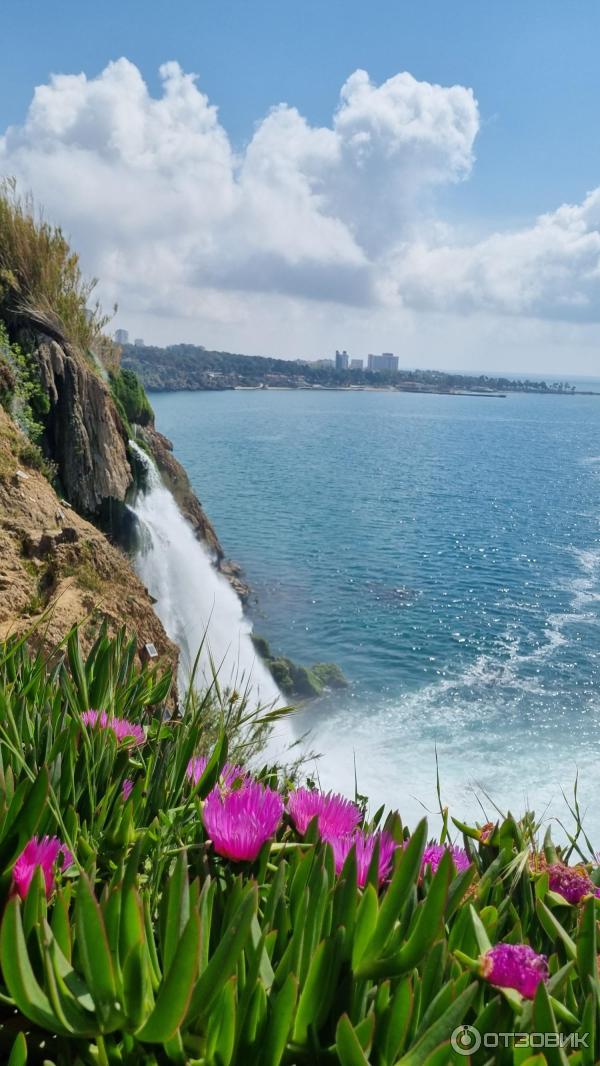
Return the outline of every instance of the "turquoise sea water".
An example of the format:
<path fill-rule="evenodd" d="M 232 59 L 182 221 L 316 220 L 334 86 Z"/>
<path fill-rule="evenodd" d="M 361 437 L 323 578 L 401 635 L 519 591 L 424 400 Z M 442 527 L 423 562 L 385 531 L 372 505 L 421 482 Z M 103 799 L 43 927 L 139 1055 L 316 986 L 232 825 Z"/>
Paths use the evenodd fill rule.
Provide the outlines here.
<path fill-rule="evenodd" d="M 511 396 L 503 399 L 381 393 L 252 391 L 244 392 L 153 394 L 158 428 L 171 439 L 229 555 L 241 563 L 259 601 L 253 613 L 256 631 L 270 639 L 273 649 L 303 663 L 329 659 L 341 664 L 351 688 L 308 706 L 293 719 L 295 735 L 312 728 L 311 746 L 325 755 L 318 768 L 323 783 L 353 791 L 355 766 L 360 790 L 377 802 L 394 803 L 412 821 L 425 807 L 435 810 L 435 751 L 437 747 L 443 798 L 458 816 L 494 815 L 490 798 L 504 809 L 522 810 L 526 802 L 568 819 L 560 788 L 570 790 L 579 771 L 581 800 L 600 849 L 599 759 L 600 746 L 600 397 Z"/>

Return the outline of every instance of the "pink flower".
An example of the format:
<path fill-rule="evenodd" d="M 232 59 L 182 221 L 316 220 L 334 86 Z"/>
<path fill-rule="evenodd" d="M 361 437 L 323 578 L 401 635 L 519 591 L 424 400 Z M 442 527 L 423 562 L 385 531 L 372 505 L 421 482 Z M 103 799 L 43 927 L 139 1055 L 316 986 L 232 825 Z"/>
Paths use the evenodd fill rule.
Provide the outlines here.
<path fill-rule="evenodd" d="M 118 742 L 128 739 L 140 747 L 145 741 L 145 734 L 142 727 L 124 718 L 109 717 L 105 711 L 89 710 L 81 714 L 83 723 L 88 726 L 112 730 Z"/>
<path fill-rule="evenodd" d="M 59 855 L 63 855 L 60 867 L 63 871 L 72 865 L 74 861 L 74 857 L 64 844 L 56 837 L 44 836 L 41 840 L 35 835 L 27 844 L 15 862 L 13 869 L 13 880 L 15 888 L 21 898 L 25 898 L 32 880 L 36 867 L 41 866 L 44 878 L 47 898 L 51 895 L 54 888 L 54 871 Z"/>
<path fill-rule="evenodd" d="M 346 859 L 353 845 L 356 847 L 357 878 L 360 888 L 365 885 L 376 842 L 380 842 L 378 873 L 379 885 L 389 877 L 394 853 L 397 845 L 388 832 L 366 833 L 360 830 L 356 830 L 350 835 L 328 838 L 333 850 L 336 874 L 341 874 Z"/>
<path fill-rule="evenodd" d="M 592 895 L 600 898 L 600 890 L 593 882 L 584 868 L 572 868 L 561 863 L 557 863 L 546 867 L 549 878 L 549 888 L 560 895 L 571 904 L 578 904 L 584 897 Z"/>
<path fill-rule="evenodd" d="M 252 780 L 246 780 L 238 790 L 222 792 L 218 786 L 210 792 L 204 803 L 203 814 L 204 825 L 217 853 L 236 862 L 254 860 L 267 840 L 274 834 L 280 823 L 283 812 L 283 802 L 279 793 Z"/>
<path fill-rule="evenodd" d="M 218 781 L 219 786 L 223 789 L 231 789 L 236 781 L 244 781 L 248 776 L 247 772 L 242 766 L 225 763 L 220 773 Z M 187 777 L 191 779 L 194 785 L 197 785 L 205 771 L 209 761 L 207 756 L 199 756 L 190 759 L 186 772 Z"/>
<path fill-rule="evenodd" d="M 353 803 L 337 793 L 323 793 L 303 788 L 299 788 L 292 792 L 288 799 L 288 810 L 298 832 L 304 834 L 313 818 L 317 816 L 320 835 L 323 839 L 328 840 L 334 837 L 341 837 L 352 834 L 356 828 L 361 816 L 358 807 Z"/>
<path fill-rule="evenodd" d="M 134 782 L 130 779 L 126 779 L 123 783 L 122 788 L 122 796 L 124 803 L 128 800 L 130 796 L 134 786 Z"/>
<path fill-rule="evenodd" d="M 450 851 L 457 872 L 461 872 L 467 869 L 470 865 L 470 861 L 466 852 L 464 849 L 451 845 L 441 845 L 433 844 L 426 847 L 423 854 L 421 865 L 421 874 L 424 874 L 426 867 L 430 867 L 432 874 L 435 874 L 446 851 Z"/>
<path fill-rule="evenodd" d="M 513 988 L 526 998 L 530 999 L 534 998 L 538 985 L 547 980 L 549 973 L 546 956 L 536 953 L 530 946 L 522 944 L 507 944 L 501 943 L 488 950 L 482 957 L 482 975 L 493 985 L 503 988 Z"/>

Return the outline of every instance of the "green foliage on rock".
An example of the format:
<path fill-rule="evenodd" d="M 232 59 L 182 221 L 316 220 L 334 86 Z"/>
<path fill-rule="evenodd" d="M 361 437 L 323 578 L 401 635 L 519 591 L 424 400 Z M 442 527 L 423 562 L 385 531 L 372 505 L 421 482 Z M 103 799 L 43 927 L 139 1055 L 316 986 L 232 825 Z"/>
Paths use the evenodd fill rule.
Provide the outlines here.
<path fill-rule="evenodd" d="M 41 381 L 38 363 L 32 355 L 22 350 L 20 346 L 10 342 L 5 324 L 0 319 L 0 403 L 14 420 L 24 435 L 15 449 L 20 460 L 26 465 L 40 471 L 52 482 L 56 476 L 56 465 L 46 457 L 40 445 L 44 431 L 44 420 L 49 410 L 49 400 Z"/>
<path fill-rule="evenodd" d="M 78 257 L 72 250 L 60 227 L 53 226 L 37 215 L 31 198 L 22 198 L 18 195 L 15 181 L 6 179 L 0 182 L 0 317 L 20 327 L 28 324 L 39 327 L 53 334 L 57 332 L 85 351 L 93 345 L 108 321 L 97 302 L 90 308 L 89 304 L 96 285 L 96 279 L 86 280 L 82 275 Z"/>
<path fill-rule="evenodd" d="M 20 346 L 10 342 L 7 329 L 4 323 L 0 320 L 0 383 L 5 382 L 4 388 L 0 393 L 0 402 L 12 416 L 22 430 L 33 443 L 38 443 L 44 432 L 44 417 L 48 414 L 50 403 L 42 384 L 38 363 L 32 355 L 22 350 Z M 2 374 L 2 365 L 5 369 Z"/>
<path fill-rule="evenodd" d="M 154 414 L 144 388 L 136 374 L 132 370 L 122 369 L 110 375 L 110 382 L 111 392 L 120 413 L 127 425 L 134 423 L 145 426 L 154 422 Z"/>
<path fill-rule="evenodd" d="M 318 663 L 309 668 L 295 663 L 287 657 L 273 655 L 269 643 L 264 637 L 253 635 L 252 639 L 256 652 L 264 661 L 281 691 L 287 697 L 297 699 L 312 699 L 321 695 L 325 689 L 331 689 L 347 687 L 347 682 L 340 668 L 334 663 Z"/>
<path fill-rule="evenodd" d="M 343 673 L 337 664 L 328 662 L 313 664 L 312 672 L 323 687 L 334 689 L 346 688 L 348 683 Z"/>

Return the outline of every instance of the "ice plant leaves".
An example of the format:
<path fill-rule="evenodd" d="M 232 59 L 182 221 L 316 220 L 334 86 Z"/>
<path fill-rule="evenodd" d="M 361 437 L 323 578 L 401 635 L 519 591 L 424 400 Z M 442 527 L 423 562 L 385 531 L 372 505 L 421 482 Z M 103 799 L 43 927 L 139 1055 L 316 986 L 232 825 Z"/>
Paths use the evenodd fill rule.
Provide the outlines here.
<path fill-rule="evenodd" d="M 155 1006 L 147 1021 L 135 1035 L 142 1043 L 165 1043 L 172 1038 L 183 1021 L 189 1005 L 197 973 L 200 942 L 200 922 L 197 912 L 192 912 L 173 956 L 172 963 L 159 990 Z"/>
<path fill-rule="evenodd" d="M 80 877 L 76 900 L 75 913 L 78 948 L 83 972 L 101 1022 L 102 1028 L 108 1030 L 117 1026 L 120 1018 L 114 969 L 104 920 L 88 877 L 83 872 Z"/>
<path fill-rule="evenodd" d="M 343 1014 L 339 1021 L 336 1030 L 336 1050 L 338 1058 L 342 1066 L 369 1066 L 369 1062 L 363 1050 L 359 1040 L 347 1014 Z"/>
<path fill-rule="evenodd" d="M 68 1030 L 57 1020 L 49 1000 L 37 980 L 30 961 L 21 920 L 21 905 L 18 897 L 12 897 L 6 907 L 0 932 L 0 959 L 3 977 L 11 997 L 22 1014 L 36 1025 L 52 1033 L 67 1034 Z"/>
<path fill-rule="evenodd" d="M 226 980 L 230 977 L 236 966 L 251 927 L 252 919 L 256 912 L 258 903 L 258 895 L 256 886 L 252 886 L 246 891 L 243 899 L 227 927 L 213 956 L 196 984 L 193 994 L 189 1013 L 192 1018 L 205 1016 L 211 1008 Z"/>
<path fill-rule="evenodd" d="M 382 902 L 374 932 L 365 953 L 366 958 L 374 958 L 385 950 L 386 945 L 392 931 L 408 898 L 409 891 L 417 879 L 421 866 L 421 859 L 426 840 L 427 828 L 426 820 L 422 820 L 417 827 L 406 848 L 402 851 L 399 862 Z"/>
<path fill-rule="evenodd" d="M 407 939 L 399 950 L 388 956 L 366 960 L 360 963 L 355 971 L 357 977 L 373 978 L 398 977 L 408 972 L 422 960 L 440 934 L 447 898 L 449 883 L 453 868 L 451 854 L 446 852 L 431 883 L 427 896 L 417 909 Z"/>
<path fill-rule="evenodd" d="M 103 631 L 86 659 L 72 640 L 69 655 L 52 668 L 17 641 L 0 650 L 0 993 L 15 1029 L 3 1051 L 13 1066 L 26 1066 L 26 1030 L 30 1060 L 38 1056 L 38 1044 L 56 1036 L 64 1063 L 202 1062 L 206 1066 L 291 1066 L 295 1063 L 339 1061 L 340 1066 L 444 1066 L 455 1056 L 449 1042 L 454 1028 L 468 1023 L 483 1033 L 548 1031 L 559 1041 L 573 1036 L 586 1041 L 581 1047 L 544 1049 L 546 1062 L 588 1066 L 600 1060 L 597 927 L 600 905 L 591 895 L 600 875 L 593 862 L 568 867 L 570 853 L 545 840 L 543 853 L 533 851 L 532 819 L 499 821 L 492 834 L 457 822 L 466 841 L 448 839 L 446 818 L 441 841 L 429 840 L 425 821 L 408 834 L 398 815 L 366 819 L 352 803 L 313 792 L 297 797 L 297 826 L 289 813 L 279 824 L 279 813 L 288 796 L 273 768 L 240 776 L 225 763 L 230 739 L 232 767 L 241 760 L 234 740 L 216 729 L 209 740 L 202 734 L 205 708 L 191 701 L 183 720 L 152 720 L 147 708 L 167 691 L 159 675 L 137 665 L 135 644 L 120 635 L 112 641 Z M 44 871 L 37 866 L 21 900 L 15 895 L 14 863 L 32 834 L 65 841 L 77 860 L 47 895 Z M 489 968 L 490 959 L 548 957 L 533 999 L 499 983 L 512 975 Z M 244 816 L 261 816 L 263 788 L 273 790 L 275 819 L 246 849 Z M 96 722 L 81 726 L 90 704 L 106 710 L 106 722 L 136 723 L 146 739 L 139 745 Z M 202 812 L 228 807 L 229 821 L 221 826 L 221 855 Z M 257 803 L 221 802 L 249 784 Z M 124 780 L 135 782 L 126 803 L 121 789 Z M 532 1056 L 519 1048 L 514 1064 Z M 337 831 L 336 843 L 328 842 L 329 827 Z M 191 778 L 186 772 L 191 758 L 197 759 Z"/>

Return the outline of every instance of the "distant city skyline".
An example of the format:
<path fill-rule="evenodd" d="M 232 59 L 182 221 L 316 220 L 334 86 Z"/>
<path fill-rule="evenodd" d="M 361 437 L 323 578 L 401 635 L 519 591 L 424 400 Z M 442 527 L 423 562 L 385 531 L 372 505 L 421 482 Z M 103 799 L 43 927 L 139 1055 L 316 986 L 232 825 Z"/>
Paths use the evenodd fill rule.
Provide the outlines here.
<path fill-rule="evenodd" d="M 86 274 L 99 277 L 98 295 L 107 309 L 116 302 L 131 336 L 166 345 L 174 336 L 217 349 L 304 359 L 311 352 L 334 351 L 341 331 L 350 355 L 397 349 L 407 365 L 465 370 L 509 368 L 525 374 L 594 374 L 600 348 L 600 140 L 593 134 L 600 81 L 596 50 L 600 29 L 600 7 L 589 0 L 570 6 L 553 0 L 482 5 L 473 0 L 454 5 L 428 0 L 417 6 L 393 0 L 320 4 L 307 0 L 301 10 L 261 0 L 250 6 L 235 0 L 222 7 L 181 0 L 175 19 L 165 7 L 101 0 L 92 9 L 64 0 L 58 8 L 33 0 L 6 0 L 3 10 L 4 58 L 0 73 L 0 174 L 12 176 L 72 239 Z"/>

